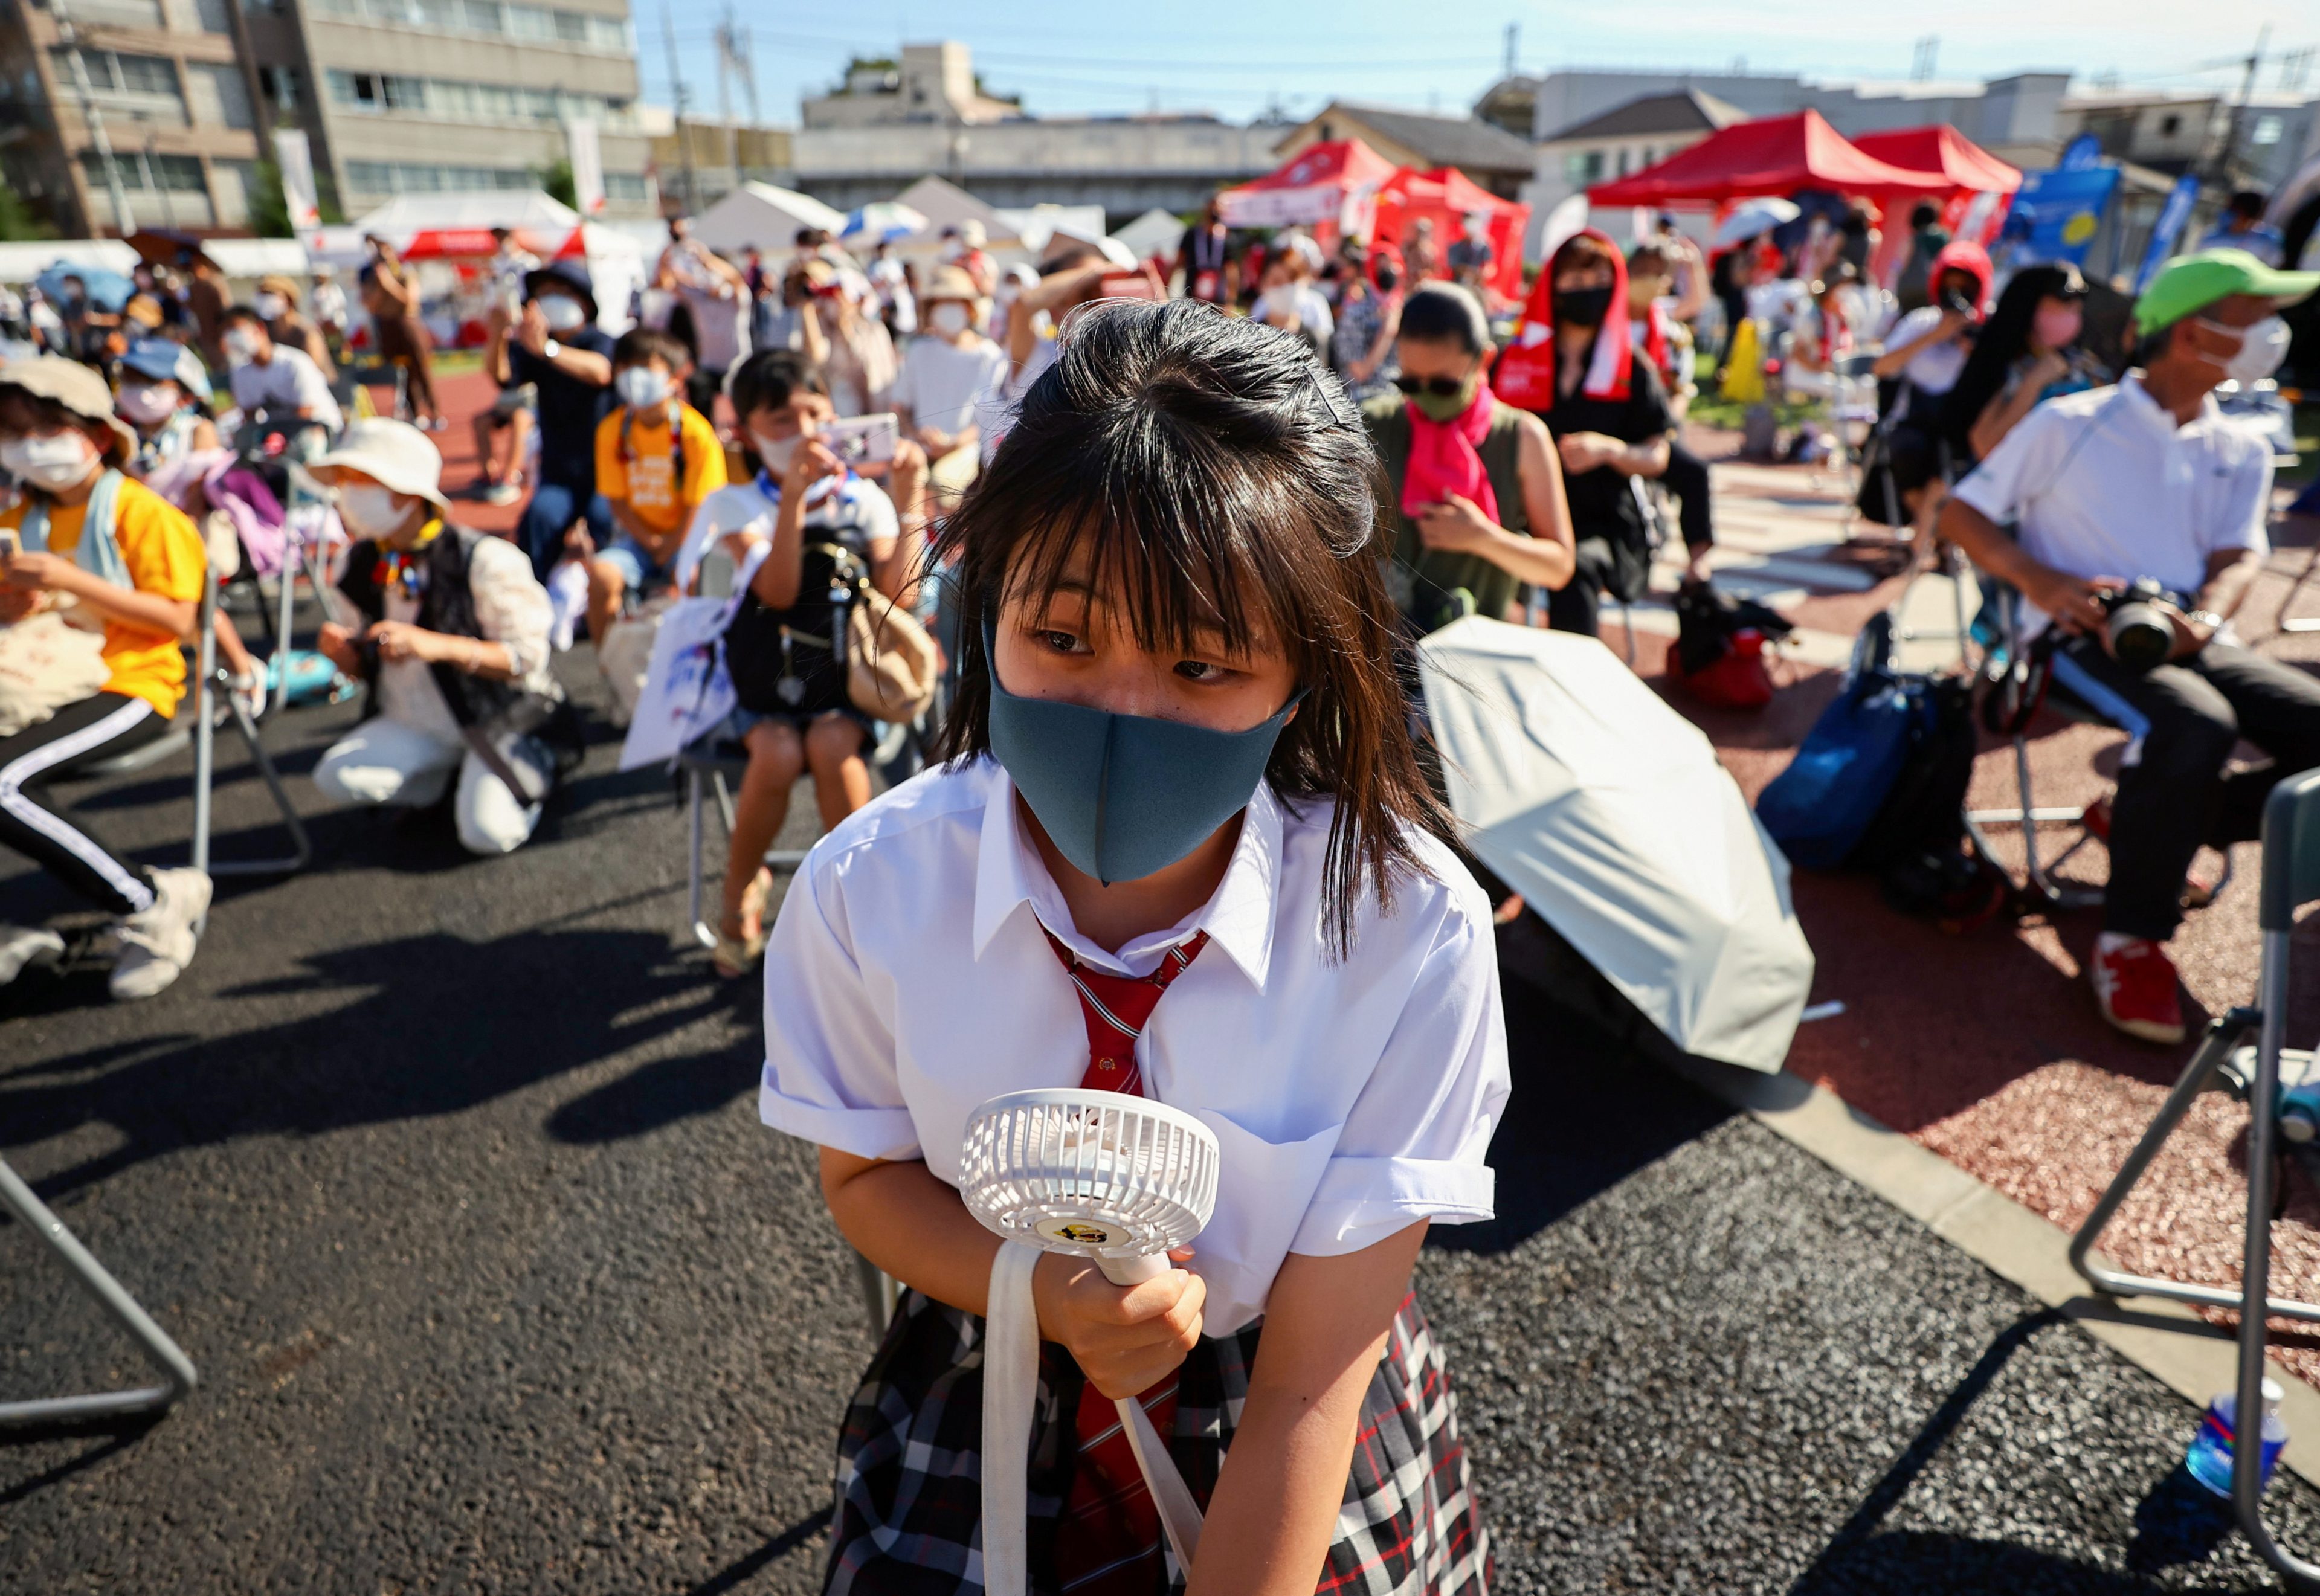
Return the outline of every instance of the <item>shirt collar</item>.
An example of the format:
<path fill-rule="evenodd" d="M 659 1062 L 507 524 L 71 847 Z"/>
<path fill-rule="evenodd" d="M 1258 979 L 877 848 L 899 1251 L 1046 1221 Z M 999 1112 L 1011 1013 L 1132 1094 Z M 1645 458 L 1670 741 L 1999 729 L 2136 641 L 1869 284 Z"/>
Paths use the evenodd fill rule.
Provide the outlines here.
<path fill-rule="evenodd" d="M 2203 396 L 2199 413 L 2189 422 L 2179 424 L 2173 413 L 2161 406 L 2148 393 L 2140 368 L 2127 373 L 2120 385 L 2135 413 L 2143 419 L 2144 423 L 2170 436 L 2191 436 L 2219 418 L 2222 413 L 2212 392 Z"/>
<path fill-rule="evenodd" d="M 979 842 L 974 924 L 974 953 L 978 961 L 998 930 L 1025 905 L 1078 957 L 1099 966 L 1130 974 L 1129 964 L 1149 966 L 1165 949 L 1204 929 L 1262 993 L 1266 982 L 1277 911 L 1283 846 L 1283 818 L 1279 802 L 1267 784 L 1261 782 L 1247 808 L 1232 859 L 1214 894 L 1199 911 L 1174 927 L 1132 939 L 1116 955 L 1102 950 L 1080 935 L 1018 812 L 1012 782 L 992 759 Z"/>

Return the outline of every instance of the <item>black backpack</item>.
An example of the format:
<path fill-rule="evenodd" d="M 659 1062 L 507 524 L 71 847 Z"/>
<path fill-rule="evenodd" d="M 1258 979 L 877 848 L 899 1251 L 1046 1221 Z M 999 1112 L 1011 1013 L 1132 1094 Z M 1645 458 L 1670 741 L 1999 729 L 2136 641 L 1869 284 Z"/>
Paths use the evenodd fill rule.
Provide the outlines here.
<path fill-rule="evenodd" d="M 1964 826 L 1963 812 L 1978 745 L 1973 712 L 1973 683 L 1965 676 L 1906 676 L 1901 689 L 1917 700 L 1906 756 L 1885 801 L 1846 859 L 1848 866 L 1876 874 L 1886 902 L 1899 911 L 1935 920 L 1950 931 L 1968 929 L 2006 910 L 2012 897 L 2011 882 L 1973 849 Z"/>

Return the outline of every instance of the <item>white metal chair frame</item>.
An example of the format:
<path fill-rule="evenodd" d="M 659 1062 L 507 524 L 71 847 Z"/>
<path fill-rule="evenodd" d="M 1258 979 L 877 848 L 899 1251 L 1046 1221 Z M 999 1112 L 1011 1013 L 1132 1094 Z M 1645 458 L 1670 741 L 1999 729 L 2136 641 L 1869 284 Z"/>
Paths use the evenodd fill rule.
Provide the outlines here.
<path fill-rule="evenodd" d="M 2260 1433 L 2269 1317 L 2320 1322 L 2320 1304 L 2272 1297 L 2268 1289 L 2278 1179 L 2279 1080 L 2288 999 L 2292 936 L 2297 909 L 2320 898 L 2320 768 L 2284 779 L 2270 793 L 2264 814 L 2259 923 L 2262 948 L 2256 1003 L 2215 1018 L 2181 1077 L 2071 1242 L 2072 1266 L 2098 1290 L 2110 1295 L 2148 1294 L 2239 1313 L 2236 1409 L 2242 1437 Z M 2189 1283 L 2122 1272 L 2092 1256 L 2092 1247 L 2201 1090 L 2216 1080 L 2250 1103 L 2246 1238 L 2241 1289 Z M 2285 1549 L 2273 1538 L 2261 1513 L 2261 1445 L 2234 1445 L 2232 1501 L 2240 1527 L 2260 1555 L 2299 1591 L 2320 1591 L 2320 1567 Z M 2264 1312 L 2246 1312 L 2251 1301 L 2263 1303 Z M 2258 1037 L 2252 1048 L 2241 1044 L 2251 1030 Z"/>

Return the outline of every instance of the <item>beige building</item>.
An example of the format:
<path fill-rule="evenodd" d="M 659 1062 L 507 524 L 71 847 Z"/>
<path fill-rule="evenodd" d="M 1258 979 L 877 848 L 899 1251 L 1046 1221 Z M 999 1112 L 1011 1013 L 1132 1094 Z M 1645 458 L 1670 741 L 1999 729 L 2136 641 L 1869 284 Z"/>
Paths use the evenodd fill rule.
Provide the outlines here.
<path fill-rule="evenodd" d="M 638 76 L 627 0 L 14 0 L 0 11 L 0 166 L 11 187 L 66 236 L 118 233 L 122 225 L 83 95 L 111 142 L 131 226 L 246 231 L 264 132 L 276 125 L 305 130 L 324 209 L 352 218 L 401 194 L 537 187 L 546 171 L 568 157 L 567 118 L 596 123 L 610 216 L 649 214 L 648 142 L 638 113 Z M 67 27 L 78 36 L 77 53 L 63 45 Z"/>
<path fill-rule="evenodd" d="M 67 237 L 153 227 L 236 231 L 244 226 L 259 150 L 252 102 L 258 86 L 236 47 L 237 14 L 231 0 L 16 0 L 0 10 L 0 179 L 39 217 Z M 119 202 L 97 146 L 100 127 L 113 152 Z"/>

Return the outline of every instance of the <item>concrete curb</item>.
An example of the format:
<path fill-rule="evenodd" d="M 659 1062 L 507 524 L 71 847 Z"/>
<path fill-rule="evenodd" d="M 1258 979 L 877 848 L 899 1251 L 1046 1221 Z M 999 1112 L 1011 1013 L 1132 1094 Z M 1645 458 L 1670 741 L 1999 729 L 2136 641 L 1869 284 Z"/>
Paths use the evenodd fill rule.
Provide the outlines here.
<path fill-rule="evenodd" d="M 2068 1263 L 2069 1233 L 1903 1135 L 1848 1105 L 1827 1089 L 1786 1075 L 1766 1075 L 1692 1060 L 1684 1072 L 1696 1083 L 1921 1222 L 2011 1283 L 2080 1325 L 2085 1330 L 2202 1410 L 2215 1392 L 2231 1388 L 2235 1379 L 2235 1349 L 2231 1329 L 2211 1324 L 2181 1304 L 2151 1297 L 2107 1298 L 2096 1293 Z M 2298 1476 L 2320 1485 L 2320 1392 L 2273 1364 L 2271 1372 L 2287 1394 L 2280 1409 L 2291 1436 L 2283 1460 Z"/>

